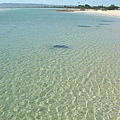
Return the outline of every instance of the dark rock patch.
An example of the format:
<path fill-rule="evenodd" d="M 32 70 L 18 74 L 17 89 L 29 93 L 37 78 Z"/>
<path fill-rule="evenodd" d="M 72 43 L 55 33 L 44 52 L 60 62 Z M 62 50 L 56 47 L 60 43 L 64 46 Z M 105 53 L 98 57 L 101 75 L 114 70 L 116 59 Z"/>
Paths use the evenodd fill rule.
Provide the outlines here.
<path fill-rule="evenodd" d="M 95 26 L 98 27 L 102 27 L 100 26 Z"/>
<path fill-rule="evenodd" d="M 103 20 L 101 21 L 104 22 L 115 22 L 115 21 Z"/>
<path fill-rule="evenodd" d="M 65 49 L 70 48 L 68 46 L 64 45 L 55 45 L 52 47 L 57 48 L 61 48 Z"/>
<path fill-rule="evenodd" d="M 78 25 L 78 27 L 83 27 L 88 28 L 86 27 L 90 27 L 92 26 L 82 25 Z"/>
<path fill-rule="evenodd" d="M 105 24 L 101 23 L 98 25 L 112 25 L 110 24 Z"/>

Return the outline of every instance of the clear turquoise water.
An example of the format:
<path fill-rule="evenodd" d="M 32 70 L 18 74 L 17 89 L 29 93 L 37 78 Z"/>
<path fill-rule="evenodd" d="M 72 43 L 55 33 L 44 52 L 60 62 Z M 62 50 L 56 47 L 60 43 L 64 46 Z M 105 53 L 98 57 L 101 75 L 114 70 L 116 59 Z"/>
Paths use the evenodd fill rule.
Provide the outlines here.
<path fill-rule="evenodd" d="M 119 64 L 120 66 L 120 18 L 108 17 L 107 16 L 78 14 L 74 13 L 61 13 L 57 12 L 53 9 L 8 9 L 0 12 L 0 114 L 1 120 L 118 120 L 119 118 L 120 103 L 119 98 L 120 96 L 119 91 L 120 75 L 119 73 L 120 69 Z M 54 48 L 53 45 L 65 45 L 70 48 Z M 90 27 L 77 27 L 81 25 L 86 26 L 92 26 Z M 100 24 L 110 24 L 108 25 L 98 25 Z"/>

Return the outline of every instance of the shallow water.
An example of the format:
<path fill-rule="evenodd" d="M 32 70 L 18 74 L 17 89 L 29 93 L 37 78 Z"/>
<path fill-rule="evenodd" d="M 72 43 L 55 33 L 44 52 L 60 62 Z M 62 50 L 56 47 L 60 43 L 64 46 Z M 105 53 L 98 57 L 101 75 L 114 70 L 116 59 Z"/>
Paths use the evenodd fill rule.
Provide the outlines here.
<path fill-rule="evenodd" d="M 120 67 L 119 68 L 120 61 L 120 19 L 118 18 L 93 15 L 89 15 L 70 13 L 61 13 L 57 12 L 53 9 L 17 9 L 11 10 L 12 9 L 0 12 L 0 112 L 1 120 L 65 120 L 115 120 L 119 119 L 119 91 L 120 73 L 119 75 Z M 69 47 L 67 49 L 54 47 L 56 45 Z M 115 21 L 113 22 L 104 23 L 110 25 L 101 25 L 103 21 Z M 78 27 L 79 25 L 84 26 L 91 26 L 89 27 Z"/>

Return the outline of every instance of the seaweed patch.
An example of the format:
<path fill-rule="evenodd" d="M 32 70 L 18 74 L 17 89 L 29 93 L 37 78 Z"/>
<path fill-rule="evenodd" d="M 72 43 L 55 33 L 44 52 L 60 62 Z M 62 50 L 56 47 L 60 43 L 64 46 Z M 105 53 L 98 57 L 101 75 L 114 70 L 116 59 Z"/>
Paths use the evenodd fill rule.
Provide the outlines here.
<path fill-rule="evenodd" d="M 64 45 L 55 45 L 52 47 L 57 48 L 61 48 L 65 49 L 70 48 L 68 46 Z"/>
<path fill-rule="evenodd" d="M 88 27 L 92 27 L 91 26 L 83 25 L 78 25 L 78 27 L 86 27 L 84 28 Z"/>
<path fill-rule="evenodd" d="M 103 20 L 100 21 L 103 22 L 115 22 L 115 21 Z"/>
<path fill-rule="evenodd" d="M 101 23 L 98 25 L 112 25 L 110 24 L 105 24 Z"/>
<path fill-rule="evenodd" d="M 98 25 L 98 26 L 95 27 L 102 27 Z"/>

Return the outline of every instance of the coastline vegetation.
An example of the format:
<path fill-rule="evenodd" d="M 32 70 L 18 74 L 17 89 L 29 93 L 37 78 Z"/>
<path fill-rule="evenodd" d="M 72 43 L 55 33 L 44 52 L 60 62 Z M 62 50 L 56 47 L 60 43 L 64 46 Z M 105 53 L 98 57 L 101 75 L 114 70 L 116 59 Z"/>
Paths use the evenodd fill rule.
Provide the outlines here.
<path fill-rule="evenodd" d="M 83 5 L 78 5 L 78 8 L 81 10 L 89 9 L 100 10 L 118 10 L 119 8 L 120 7 L 116 6 L 113 4 L 107 7 L 107 6 L 100 5 L 98 6 L 91 6 L 87 4 Z"/>
<path fill-rule="evenodd" d="M 68 9 L 69 8 L 83 10 L 83 11 L 87 9 L 100 10 L 116 10 L 120 9 L 120 7 L 113 4 L 112 4 L 109 6 L 97 5 L 99 6 L 91 6 L 87 4 L 83 5 L 76 5 L 78 6 L 72 5 L 54 5 L 40 4 L 26 4 L 22 3 L 24 4 L 16 3 L 18 4 L 14 3 L 2 3 L 1 5 L 0 3 L 0 8 L 64 8 Z"/>
<path fill-rule="evenodd" d="M 116 5 L 112 4 L 109 6 L 105 6 L 101 5 L 97 6 L 91 6 L 87 4 L 83 5 L 79 5 L 74 7 L 74 8 L 79 9 L 82 11 L 89 9 L 98 10 L 104 10 L 102 11 L 106 10 L 104 11 L 111 10 L 116 10 L 120 9 L 120 7 L 118 6 L 114 6 Z M 73 6 L 68 6 L 64 5 L 64 8 L 73 8 Z"/>
<path fill-rule="evenodd" d="M 63 7 L 61 7 L 61 8 L 66 8 L 61 10 L 56 10 L 61 12 L 85 11 L 85 10 L 88 10 L 90 9 L 95 11 L 97 11 L 97 10 L 107 11 L 107 10 L 120 10 L 120 7 L 116 6 L 112 4 L 112 5 L 108 6 L 99 5 L 99 6 L 90 6 L 91 5 L 85 4 L 85 5 L 78 5 L 78 6 L 66 6 L 65 4 Z M 60 8 L 60 7 L 59 8 Z"/>

